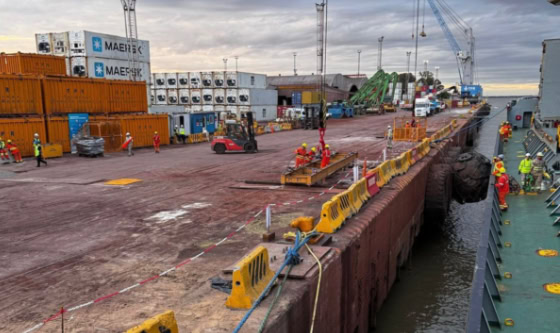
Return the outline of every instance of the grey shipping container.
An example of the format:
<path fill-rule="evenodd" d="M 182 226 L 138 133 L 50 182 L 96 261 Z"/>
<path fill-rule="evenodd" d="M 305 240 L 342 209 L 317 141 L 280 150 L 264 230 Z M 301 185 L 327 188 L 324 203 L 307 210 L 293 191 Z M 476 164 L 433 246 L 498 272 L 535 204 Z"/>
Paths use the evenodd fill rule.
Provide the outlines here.
<path fill-rule="evenodd" d="M 540 119 L 544 121 L 549 120 L 556 120 L 560 119 L 560 93 L 560 39 L 543 40 L 543 50 L 541 68 L 541 76 L 539 94 L 539 101 Z"/>
<path fill-rule="evenodd" d="M 268 121 L 276 119 L 277 113 L 277 105 L 252 105 L 251 107 L 251 111 L 255 114 L 256 118 L 256 121 Z"/>
<path fill-rule="evenodd" d="M 125 37 L 105 34 L 82 30 L 82 31 L 69 31 L 70 52 L 70 56 L 90 56 L 102 58 L 113 59 L 128 60 L 129 56 L 129 52 L 136 55 L 138 61 L 149 63 L 150 57 L 149 42 L 146 40 L 138 40 L 136 48 L 129 46 Z"/>
<path fill-rule="evenodd" d="M 277 105 L 278 97 L 278 91 L 270 89 L 249 89 L 249 101 L 250 105 Z M 241 96 L 238 97 L 241 99 Z"/>

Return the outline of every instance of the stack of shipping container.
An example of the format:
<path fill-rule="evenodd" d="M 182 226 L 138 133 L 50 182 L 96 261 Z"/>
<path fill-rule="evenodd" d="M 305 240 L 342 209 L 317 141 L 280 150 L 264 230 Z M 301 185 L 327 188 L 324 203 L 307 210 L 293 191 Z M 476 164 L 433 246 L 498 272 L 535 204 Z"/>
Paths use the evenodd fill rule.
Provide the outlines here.
<path fill-rule="evenodd" d="M 146 83 L 142 82 L 74 77 L 67 75 L 67 57 L 60 56 L 16 53 L 17 54 L 0 54 L 0 136 L 5 140 L 11 139 L 20 149 L 24 156 L 33 156 L 33 133 L 38 133 L 43 143 L 57 144 L 61 146 L 63 152 L 71 152 L 71 138 L 76 135 L 82 124 L 88 121 L 101 121 L 113 124 L 111 135 L 112 140 L 119 140 L 118 144 L 113 143 L 112 147 L 119 147 L 125 132 L 131 132 L 135 138 L 135 147 L 152 145 L 151 138 L 154 131 L 161 131 L 162 144 L 168 143 L 168 132 L 167 117 L 148 115 L 148 104 Z"/>
<path fill-rule="evenodd" d="M 247 112 L 254 112 L 256 121 L 267 121 L 275 119 L 278 95 L 276 90 L 266 89 L 266 75 L 240 72 L 233 72 L 215 71 L 211 72 L 157 73 L 153 73 L 151 95 L 153 112 L 160 112 L 165 109 L 174 110 L 181 109 L 188 113 L 214 112 L 221 118 L 228 113 L 238 116 Z"/>

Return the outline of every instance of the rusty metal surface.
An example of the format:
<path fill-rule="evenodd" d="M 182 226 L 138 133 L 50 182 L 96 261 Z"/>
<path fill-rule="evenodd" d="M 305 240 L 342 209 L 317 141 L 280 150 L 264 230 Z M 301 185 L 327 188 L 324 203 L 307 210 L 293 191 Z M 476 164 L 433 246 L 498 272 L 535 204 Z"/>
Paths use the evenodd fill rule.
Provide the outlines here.
<path fill-rule="evenodd" d="M 316 161 L 287 173 L 283 173 L 281 177 L 281 182 L 283 185 L 288 184 L 302 184 L 310 186 L 315 184 L 323 180 L 332 175 L 336 172 L 350 165 L 358 158 L 358 154 L 354 152 L 347 153 L 339 152 L 332 156 L 331 161 L 327 167 L 321 169 L 321 161 Z"/>

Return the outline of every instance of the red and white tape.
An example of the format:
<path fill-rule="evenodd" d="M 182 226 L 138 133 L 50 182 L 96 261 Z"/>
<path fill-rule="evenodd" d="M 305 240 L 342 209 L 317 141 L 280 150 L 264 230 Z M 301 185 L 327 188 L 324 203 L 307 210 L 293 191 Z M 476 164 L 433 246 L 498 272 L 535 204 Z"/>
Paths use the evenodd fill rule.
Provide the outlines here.
<path fill-rule="evenodd" d="M 63 308 L 59 311 L 36 325 L 22 332 L 25 333 L 29 333 L 39 329 L 47 323 L 56 319 L 64 313 L 72 312 L 109 299 L 156 280 L 160 277 L 164 276 L 195 260 L 214 249 L 244 229 L 248 225 L 254 221 L 257 217 L 263 213 L 264 209 L 261 209 L 242 225 L 222 239 L 196 255 L 183 261 L 172 267 L 162 272 L 135 284 L 112 293 L 84 303 L 67 308 Z M 325 194 L 324 191 L 316 195 L 303 200 L 267 205 L 270 206 L 294 205 L 315 199 Z M 337 182 L 338 184 L 350 176 L 349 172 L 345 177 Z M 333 189 L 336 185 L 329 187 L 329 191 Z"/>

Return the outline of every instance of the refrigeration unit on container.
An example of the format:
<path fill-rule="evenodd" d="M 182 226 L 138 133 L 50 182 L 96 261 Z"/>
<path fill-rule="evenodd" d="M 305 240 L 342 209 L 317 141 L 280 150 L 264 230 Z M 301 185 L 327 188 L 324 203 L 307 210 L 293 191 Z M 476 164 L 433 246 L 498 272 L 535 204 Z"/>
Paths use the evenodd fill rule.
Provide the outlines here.
<path fill-rule="evenodd" d="M 154 73 L 152 82 L 154 86 L 155 89 L 164 89 L 166 88 L 166 84 L 165 75 L 164 73 Z"/>
<path fill-rule="evenodd" d="M 0 73 L 11 74 L 27 74 L 50 75 L 66 75 L 66 63 L 64 57 L 41 54 L 14 53 L 12 54 L 0 53 Z"/>
<path fill-rule="evenodd" d="M 261 74 L 238 72 L 237 75 L 237 88 L 253 88 L 266 89 L 267 85 L 266 80 L 266 75 Z"/>
<path fill-rule="evenodd" d="M 214 104 L 225 104 L 225 99 L 226 93 L 225 89 L 214 89 Z"/>
<path fill-rule="evenodd" d="M 219 72 L 213 72 L 213 77 L 214 87 L 217 88 L 224 88 L 225 86 L 225 72 L 221 71 Z"/>
<path fill-rule="evenodd" d="M 213 105 L 214 103 L 213 89 L 202 89 L 202 104 L 207 105 Z"/>
<path fill-rule="evenodd" d="M 178 85 L 177 84 L 177 74 L 175 73 L 167 73 L 165 74 L 166 88 L 171 89 L 177 89 Z"/>
<path fill-rule="evenodd" d="M 226 77 L 226 87 L 229 88 L 236 88 L 238 87 L 237 72 L 227 72 L 225 73 Z"/>
<path fill-rule="evenodd" d="M 43 115 L 43 105 L 41 87 L 41 82 L 39 78 L 32 76 L 6 75 L 0 75 L 0 115 Z"/>
<path fill-rule="evenodd" d="M 190 83 L 190 87 L 193 88 L 201 88 L 201 73 L 199 72 L 191 72 L 189 73 Z"/>
<path fill-rule="evenodd" d="M 213 77 L 212 72 L 201 72 L 201 80 L 202 88 L 212 88 L 213 86 Z"/>
<path fill-rule="evenodd" d="M 194 113 L 202 112 L 202 105 L 191 105 L 191 112 Z"/>
<path fill-rule="evenodd" d="M 164 105 L 168 104 L 167 101 L 167 90 L 165 89 L 156 89 L 155 92 L 155 99 L 154 104 L 157 105 Z"/>
<path fill-rule="evenodd" d="M 177 89 L 168 89 L 167 92 L 167 99 L 168 103 L 166 104 L 173 105 L 178 104 L 178 94 Z"/>
<path fill-rule="evenodd" d="M 90 56 L 100 58 L 127 60 L 129 59 L 129 52 L 137 55 L 138 62 L 150 63 L 150 57 L 149 42 L 145 40 L 137 40 L 137 46 L 131 50 L 127 41 L 126 37 L 110 35 L 87 31 L 69 31 L 70 52 L 70 56 Z"/>
<path fill-rule="evenodd" d="M 179 89 L 178 92 L 179 99 L 178 103 L 183 105 L 190 104 L 190 90 L 188 89 Z"/>
<path fill-rule="evenodd" d="M 66 56 L 64 57 L 70 56 L 70 51 L 69 36 L 68 32 L 62 32 L 58 33 L 51 33 L 52 49 L 52 53 L 53 55 L 62 56 Z"/>
<path fill-rule="evenodd" d="M 214 106 L 212 105 L 203 105 L 202 108 L 202 112 L 214 112 L 215 110 L 214 111 Z"/>
<path fill-rule="evenodd" d="M 201 89 L 192 89 L 191 88 L 190 93 L 191 104 L 196 105 L 201 105 L 202 103 L 202 94 Z"/>
<path fill-rule="evenodd" d="M 255 114 L 255 117 L 256 121 L 268 121 L 276 119 L 277 113 L 277 106 L 275 105 L 253 105 L 250 107 L 251 111 Z"/>
<path fill-rule="evenodd" d="M 236 89 L 227 89 L 226 94 L 226 103 L 232 105 L 237 105 L 238 101 L 238 90 Z"/>
<path fill-rule="evenodd" d="M 239 105 L 249 106 L 251 104 L 250 101 L 250 93 L 249 89 L 238 89 L 238 101 Z"/>
<path fill-rule="evenodd" d="M 71 68 L 71 76 L 85 77 L 101 79 L 122 80 L 129 80 L 129 74 L 130 70 L 128 61 L 89 57 L 72 57 L 70 62 Z M 133 70 L 133 76 L 135 76 L 137 81 L 150 81 L 150 67 L 149 63 L 138 63 L 138 67 Z"/>
<path fill-rule="evenodd" d="M 35 36 L 36 46 L 36 50 L 38 54 L 52 54 L 53 50 L 52 45 L 51 34 L 49 33 L 36 33 Z"/>
<path fill-rule="evenodd" d="M 278 101 L 278 91 L 273 89 L 239 89 L 239 98 L 240 104 L 247 105 L 246 103 L 248 102 L 248 105 L 277 105 Z M 248 95 L 248 100 L 244 103 L 241 97 L 241 93 Z M 247 92 L 248 94 L 244 93 Z"/>
<path fill-rule="evenodd" d="M 186 89 L 190 88 L 190 86 L 189 73 L 177 73 L 177 87 L 180 89 Z"/>

